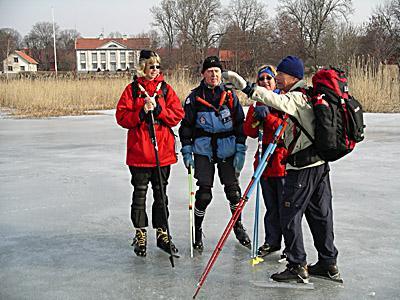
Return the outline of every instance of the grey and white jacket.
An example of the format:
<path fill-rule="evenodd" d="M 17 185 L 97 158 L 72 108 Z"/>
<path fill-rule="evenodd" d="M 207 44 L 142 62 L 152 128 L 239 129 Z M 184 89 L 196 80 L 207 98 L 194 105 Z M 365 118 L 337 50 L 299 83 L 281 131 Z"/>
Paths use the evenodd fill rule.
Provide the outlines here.
<path fill-rule="evenodd" d="M 296 90 L 300 88 L 306 88 L 304 80 L 301 80 L 294 85 L 288 93 L 284 94 L 277 94 L 264 88 L 259 86 L 255 87 L 253 94 L 251 95 L 251 99 L 262 103 L 284 112 L 295 118 L 304 129 L 310 134 L 313 139 L 314 135 L 314 123 L 315 119 L 313 109 L 311 105 L 307 100 L 307 96 L 301 92 Z M 310 146 L 312 143 L 303 131 L 302 131 L 294 146 L 292 153 L 293 154 Z M 288 117 L 288 125 L 286 128 L 284 135 L 284 142 L 287 148 L 294 138 L 294 129 L 295 123 Z M 322 159 L 316 162 L 301 168 L 294 167 L 288 163 L 286 166 L 287 169 L 302 169 L 317 166 L 325 163 Z"/>

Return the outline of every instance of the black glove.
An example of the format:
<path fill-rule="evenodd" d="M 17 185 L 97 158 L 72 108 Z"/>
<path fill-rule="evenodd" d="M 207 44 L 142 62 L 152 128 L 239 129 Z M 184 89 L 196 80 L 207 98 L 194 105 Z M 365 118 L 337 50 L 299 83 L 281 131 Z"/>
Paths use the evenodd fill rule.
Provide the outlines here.
<path fill-rule="evenodd" d="M 265 118 L 270 112 L 268 107 L 264 105 L 258 105 L 254 108 L 254 112 L 253 115 L 255 119 L 259 121 L 263 121 Z"/>
<path fill-rule="evenodd" d="M 250 98 L 254 92 L 254 89 L 256 85 L 255 83 L 247 82 L 246 87 L 241 91 L 244 93 Z"/>

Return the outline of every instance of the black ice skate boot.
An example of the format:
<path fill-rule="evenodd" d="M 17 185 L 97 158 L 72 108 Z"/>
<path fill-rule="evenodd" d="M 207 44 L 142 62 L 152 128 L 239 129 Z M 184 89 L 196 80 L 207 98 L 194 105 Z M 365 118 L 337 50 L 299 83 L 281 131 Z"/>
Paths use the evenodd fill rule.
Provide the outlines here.
<path fill-rule="evenodd" d="M 267 255 L 272 253 L 273 252 L 280 250 L 281 247 L 279 246 L 273 246 L 267 243 L 264 243 L 263 245 L 258 248 L 257 255 L 260 257 L 265 257 Z"/>
<path fill-rule="evenodd" d="M 343 280 L 340 275 L 339 270 L 336 264 L 326 265 L 324 265 L 319 262 L 315 263 L 317 264 L 312 265 L 308 265 L 308 270 L 310 275 L 319 277 L 332 280 L 338 282 L 343 283 Z"/>
<path fill-rule="evenodd" d="M 139 256 L 145 257 L 147 253 L 146 247 L 147 245 L 147 234 L 146 229 L 138 229 L 140 228 L 136 229 L 136 233 L 134 238 L 133 241 L 132 246 L 134 246 L 134 251 L 138 257 Z"/>
<path fill-rule="evenodd" d="M 193 248 L 199 251 L 200 252 L 202 252 L 204 249 L 202 238 L 202 230 L 201 226 L 200 228 L 195 227 L 195 236 L 193 246 Z"/>
<path fill-rule="evenodd" d="M 287 264 L 286 268 L 283 272 L 274 274 L 270 277 L 275 281 L 282 282 L 288 282 L 295 281 L 299 283 L 309 283 L 309 275 L 307 270 L 307 266 L 302 266 L 298 264 L 294 265 L 295 264 Z"/>
<path fill-rule="evenodd" d="M 234 226 L 234 232 L 237 239 L 242 245 L 250 249 L 251 249 L 251 242 L 248 235 L 247 236 L 246 230 L 243 225 L 241 221 L 237 221 Z"/>
<path fill-rule="evenodd" d="M 156 231 L 157 247 L 158 247 L 164 251 L 175 256 L 175 257 L 179 257 L 180 256 L 176 255 L 178 252 L 178 250 L 173 243 L 171 239 L 172 238 L 168 238 L 167 230 L 164 228 L 157 228 Z M 172 254 L 171 252 L 172 249 Z M 170 244 L 171 242 L 171 246 Z"/>

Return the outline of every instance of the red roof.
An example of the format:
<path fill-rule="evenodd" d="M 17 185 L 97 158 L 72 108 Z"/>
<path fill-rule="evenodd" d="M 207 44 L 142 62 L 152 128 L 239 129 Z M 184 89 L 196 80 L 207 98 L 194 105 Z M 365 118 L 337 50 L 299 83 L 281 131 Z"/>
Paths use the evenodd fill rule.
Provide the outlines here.
<path fill-rule="evenodd" d="M 17 50 L 14 52 L 18 54 L 18 55 L 29 63 L 32 64 L 38 64 L 38 62 L 36 61 L 31 57 L 22 51 Z"/>
<path fill-rule="evenodd" d="M 100 47 L 109 42 L 115 42 L 125 46 L 129 49 L 141 49 L 150 48 L 150 39 L 148 38 L 106 38 L 101 39 L 99 38 L 77 38 L 75 45 L 75 50 L 88 49 L 96 49 Z"/>

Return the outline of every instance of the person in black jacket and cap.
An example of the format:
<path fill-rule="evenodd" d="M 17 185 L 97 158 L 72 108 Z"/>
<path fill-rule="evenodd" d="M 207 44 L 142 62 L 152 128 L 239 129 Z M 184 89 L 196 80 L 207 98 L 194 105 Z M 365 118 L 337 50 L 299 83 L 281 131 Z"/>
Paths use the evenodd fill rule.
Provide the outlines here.
<path fill-rule="evenodd" d="M 227 88 L 221 81 L 222 66 L 218 57 L 210 56 L 204 60 L 202 71 L 203 79 L 198 87 L 194 89 L 186 99 L 184 104 L 185 116 L 181 123 L 179 133 L 182 146 L 181 150 L 186 168 L 194 167 L 195 171 L 194 176 L 197 180 L 198 189 L 195 196 L 194 212 L 195 216 L 195 235 L 194 248 L 203 251 L 202 230 L 202 225 L 206 209 L 212 199 L 212 191 L 215 169 L 215 165 L 217 166 L 219 178 L 224 187 L 225 194 L 230 204 L 231 213 L 234 212 L 241 198 L 241 192 L 238 179 L 239 174 L 244 164 L 246 148 L 245 144 L 246 138 L 243 131 L 244 112 L 235 93 Z M 235 236 L 243 246 L 249 247 L 251 243 L 240 217 L 234 226 Z"/>

